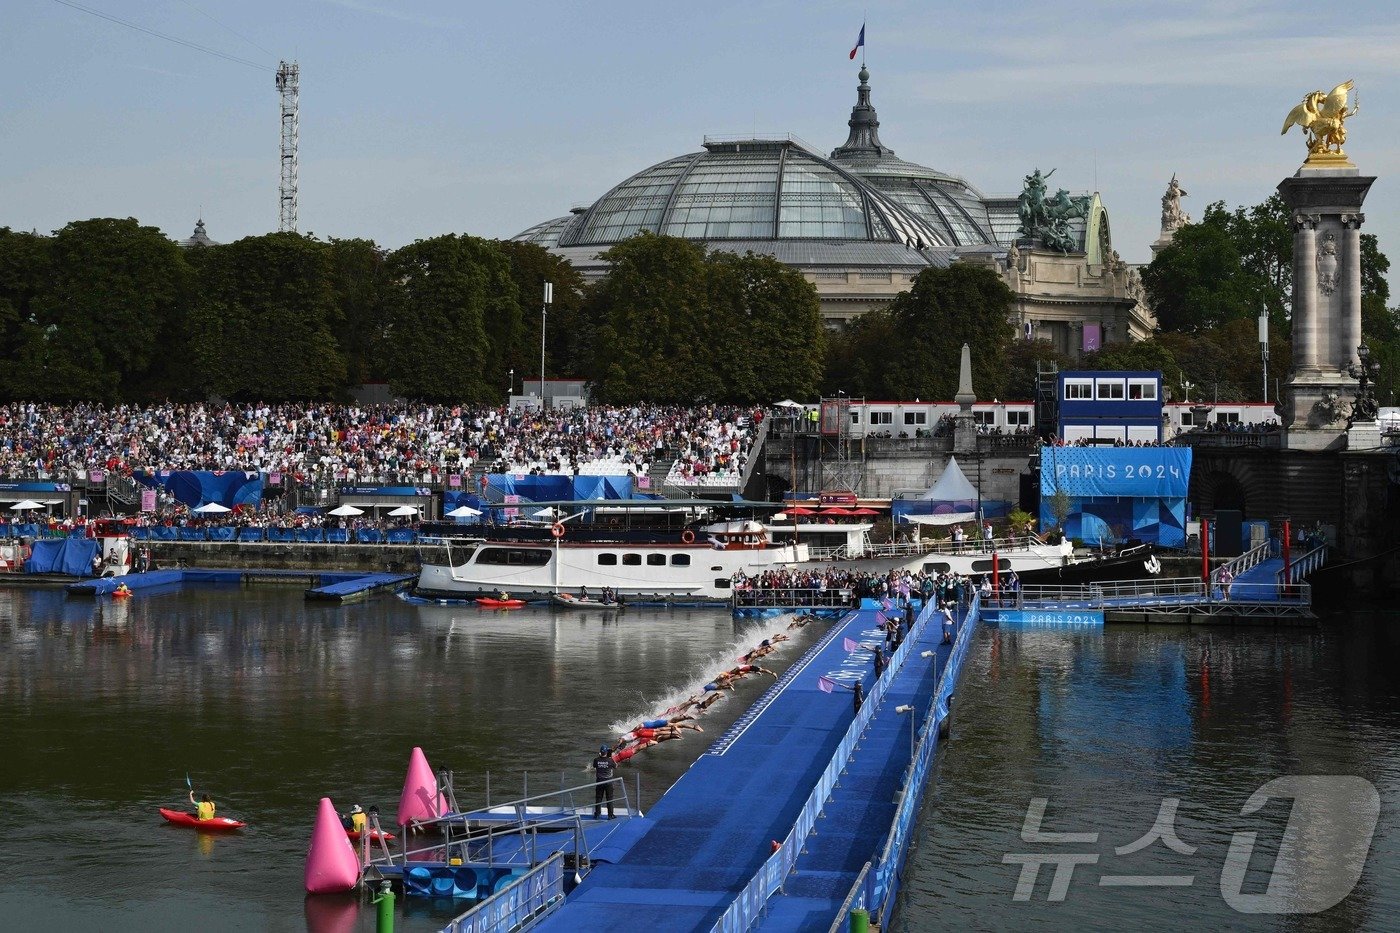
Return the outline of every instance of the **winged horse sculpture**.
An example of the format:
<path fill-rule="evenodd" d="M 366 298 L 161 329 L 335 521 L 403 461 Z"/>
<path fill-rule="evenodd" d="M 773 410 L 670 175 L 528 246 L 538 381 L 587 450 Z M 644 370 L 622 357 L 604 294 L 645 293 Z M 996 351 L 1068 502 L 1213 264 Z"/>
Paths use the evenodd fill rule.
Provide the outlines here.
<path fill-rule="evenodd" d="M 1350 80 L 1335 87 L 1330 93 L 1326 94 L 1319 90 L 1307 94 L 1301 103 L 1292 109 L 1285 120 L 1281 134 L 1285 134 L 1295 125 L 1301 127 L 1306 135 L 1310 162 L 1314 156 L 1324 157 L 1332 155 L 1345 157 L 1341 147 L 1347 139 L 1344 121 L 1358 113 L 1359 95 L 1349 111 L 1347 97 L 1354 87 L 1354 81 Z"/>

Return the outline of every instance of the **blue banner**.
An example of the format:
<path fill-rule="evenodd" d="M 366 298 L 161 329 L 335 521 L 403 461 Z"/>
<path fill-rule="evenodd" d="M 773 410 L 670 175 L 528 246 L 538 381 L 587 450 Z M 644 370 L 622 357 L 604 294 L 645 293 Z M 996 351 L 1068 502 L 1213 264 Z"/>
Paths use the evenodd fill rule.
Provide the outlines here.
<path fill-rule="evenodd" d="M 340 495 L 365 495 L 423 497 L 432 495 L 432 489 L 428 487 L 400 486 L 359 486 L 341 485 L 340 490 Z"/>
<path fill-rule="evenodd" d="M 38 481 L 20 481 L 18 482 L 0 482 L 0 491 L 15 492 L 67 492 L 71 490 L 71 484 L 65 483 Z"/>
<path fill-rule="evenodd" d="M 1046 498 L 1062 491 L 1071 497 L 1084 498 L 1120 497 L 1141 498 L 1184 498 L 1188 491 L 1192 458 L 1192 448 L 1082 447 L 1044 447 L 1041 458 L 1041 495 Z"/>
<path fill-rule="evenodd" d="M 1068 610 L 1060 609 L 1005 609 L 991 608 L 983 612 L 982 617 L 989 623 L 1029 629 L 1069 629 L 1102 628 L 1104 624 L 1103 610 L 1081 609 Z"/>

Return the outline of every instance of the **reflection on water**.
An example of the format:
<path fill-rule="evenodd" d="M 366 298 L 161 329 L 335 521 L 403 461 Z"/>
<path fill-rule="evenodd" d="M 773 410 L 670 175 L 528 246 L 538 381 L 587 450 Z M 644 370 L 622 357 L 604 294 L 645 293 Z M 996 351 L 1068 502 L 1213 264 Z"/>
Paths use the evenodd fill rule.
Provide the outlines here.
<path fill-rule="evenodd" d="M 356 802 L 394 813 L 410 746 L 422 745 L 434 766 L 453 768 L 462 802 L 481 800 L 490 771 L 493 799 L 520 795 L 525 770 L 535 792 L 585 780 L 584 767 L 614 722 L 634 721 L 656 699 L 698 683 L 731 661 L 734 644 L 753 644 L 783 623 L 735 623 L 725 610 L 548 611 L 485 612 L 468 607 L 412 606 L 390 598 L 344 607 L 304 603 L 300 588 L 209 588 L 115 602 L 68 600 L 58 591 L 0 591 L 0 800 L 9 828 L 0 838 L 0 914 L 26 916 L 31 928 L 89 928 L 304 929 L 307 915 L 341 915 L 333 906 L 302 905 L 301 872 L 317 798 L 328 794 L 343 810 Z M 641 776 L 644 800 L 649 804 L 770 681 L 751 681 L 702 721 L 708 734 L 654 748 L 621 773 Z M 249 821 L 241 834 L 216 837 L 161 823 L 156 808 L 184 803 L 186 773 L 218 802 L 220 813 Z M 414 906 L 401 930 L 434 929 L 456 912 L 447 904 Z M 810 629 L 772 659 L 785 667 L 819 633 Z M 357 914 L 358 929 L 372 929 L 372 911 Z"/>
<path fill-rule="evenodd" d="M 1318 629 L 1202 629 L 1110 626 L 1101 634 L 982 630 L 968 658 L 953 725 L 953 742 L 943 753 L 936 785 L 930 789 L 895 926 L 899 930 L 1047 928 L 1071 924 L 1110 928 L 1181 926 L 1265 928 L 1394 928 L 1400 897 L 1395 881 L 1400 868 L 1400 674 L 1400 613 L 1363 611 L 1329 618 Z M 1249 795 L 1274 778 L 1295 774 L 1355 774 L 1373 783 L 1381 794 L 1381 816 L 1360 884 L 1341 904 L 1312 918 L 1247 915 L 1232 911 L 1220 894 L 1221 870 L 1234 833 L 1256 831 L 1259 837 L 1244 890 L 1263 893 L 1289 816 L 1289 800 L 1273 800 L 1253 815 L 1240 816 Z M 1029 901 L 1012 900 L 1024 863 L 1016 855 L 1059 853 L 1098 857 L 1076 867 L 1062 902 L 1050 902 L 1053 861 L 1043 868 Z M 1026 842 L 1022 835 L 1032 797 L 1047 800 L 1042 832 L 1098 833 L 1095 842 Z M 1160 840 L 1133 850 L 1158 819 L 1164 799 L 1179 799 L 1173 823 L 1180 841 L 1176 851 Z M 1169 886 L 1132 882 L 1100 883 L 1103 877 L 1191 878 Z"/>

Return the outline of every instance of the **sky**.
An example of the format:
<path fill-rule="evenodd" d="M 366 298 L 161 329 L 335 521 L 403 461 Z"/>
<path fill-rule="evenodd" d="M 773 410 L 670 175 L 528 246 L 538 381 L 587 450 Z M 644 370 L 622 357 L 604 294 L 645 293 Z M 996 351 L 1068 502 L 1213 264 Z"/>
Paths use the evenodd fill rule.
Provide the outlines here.
<path fill-rule="evenodd" d="M 1392 2 L 1356 0 L 1333 12 L 1313 2 L 1062 0 L 1055 2 L 709 0 L 705 3 L 387 0 L 76 0 L 85 6 L 257 65 L 234 62 L 125 28 L 52 0 L 6 0 L 0 65 L 0 226 L 47 231 L 93 216 L 132 216 L 183 238 L 202 214 L 212 239 L 224 242 L 277 229 L 280 108 L 274 78 L 278 58 L 296 59 L 301 69 L 299 229 L 323 237 L 368 237 L 389 248 L 450 231 L 502 238 L 591 202 L 637 170 L 699 147 L 705 135 L 792 133 L 825 154 L 844 141 L 860 63 L 847 58 L 863 19 L 867 22 L 867 58 L 882 141 L 902 158 L 960 175 L 986 194 L 1015 194 L 1032 168 L 1057 169 L 1051 185 L 1100 193 L 1110 215 L 1114 246 L 1130 262 L 1146 262 L 1159 228 L 1161 194 L 1174 172 L 1189 194 L 1183 207 L 1197 219 L 1211 201 L 1243 206 L 1262 202 L 1307 154 L 1298 129 L 1281 138 L 1283 119 L 1305 93 L 1355 79 L 1361 110 L 1348 124 L 1348 154 L 1364 173 L 1379 176 L 1366 202 L 1367 230 L 1400 262 L 1400 116 L 1400 19 Z"/>

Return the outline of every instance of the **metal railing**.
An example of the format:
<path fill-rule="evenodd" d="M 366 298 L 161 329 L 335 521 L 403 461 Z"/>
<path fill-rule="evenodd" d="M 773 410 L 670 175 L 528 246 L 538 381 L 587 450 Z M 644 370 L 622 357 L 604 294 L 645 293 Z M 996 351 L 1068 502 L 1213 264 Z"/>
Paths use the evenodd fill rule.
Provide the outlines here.
<path fill-rule="evenodd" d="M 933 603 L 927 603 L 909 634 L 892 656 L 884 673 L 872 684 L 871 689 L 796 817 L 792 828 L 782 841 L 779 848 L 759 868 L 712 927 L 712 933 L 744 933 L 758 916 L 771 896 L 779 890 L 801 854 L 801 843 L 813 830 L 826 802 L 871 719 L 880 706 L 883 695 L 918 640 L 918 634 L 933 613 Z"/>
<path fill-rule="evenodd" d="M 837 912 L 832 924 L 828 929 L 828 933 L 841 933 L 849 929 L 849 915 L 852 910 L 869 907 L 869 886 L 867 882 L 872 868 L 872 862 L 867 861 L 861 870 L 851 888 L 845 900 Z"/>
<path fill-rule="evenodd" d="M 853 556 L 845 545 L 826 548 L 808 546 L 809 561 L 820 562 L 831 562 L 862 558 L 910 558 L 929 555 L 975 556 L 980 555 L 989 556 L 994 552 L 1023 551 L 1035 546 L 1043 546 L 1044 542 L 1034 535 L 994 538 L 989 541 L 979 538 L 967 538 L 960 543 L 947 539 L 912 542 L 893 542 L 878 544 L 867 544 L 861 554 Z"/>
<path fill-rule="evenodd" d="M 940 675 L 921 728 L 885 846 L 874 865 L 868 900 L 882 930 L 893 906 L 889 895 L 893 879 L 903 865 L 910 837 L 918 817 L 919 807 L 937 749 L 939 729 L 950 713 L 949 706 L 957 679 L 967 655 L 980 611 L 980 600 L 975 595 L 960 626 L 954 646 Z"/>
<path fill-rule="evenodd" d="M 450 802 L 451 812 L 435 819 L 413 823 L 415 829 L 441 831 L 443 837 L 416 849 L 408 849 L 407 833 L 400 834 L 400 848 L 381 857 L 372 857 L 367 864 L 408 865 L 413 862 L 457 852 L 466 861 L 483 861 L 489 864 L 511 865 L 515 857 L 532 867 L 540 863 L 538 834 L 571 830 L 576 856 L 587 858 L 587 840 L 582 827 L 582 817 L 597 806 L 593 801 L 598 782 L 590 782 L 493 804 L 489 798 L 484 809 L 459 812 Z M 615 786 L 621 793 L 613 796 L 615 807 L 619 798 L 624 819 L 639 813 L 640 806 L 634 811 L 624 778 L 618 776 L 605 783 Z M 515 836 L 522 837 L 516 856 L 497 862 L 495 848 L 499 840 Z M 584 794 L 584 803 L 576 803 L 574 794 Z M 640 778 L 637 774 L 638 803 L 640 799 Z"/>
<path fill-rule="evenodd" d="M 1228 561 L 1222 568 L 1218 568 L 1216 573 L 1223 569 L 1228 569 L 1233 576 L 1237 577 L 1244 572 L 1272 558 L 1272 544 L 1268 540 L 1261 544 Z"/>
<path fill-rule="evenodd" d="M 733 590 L 731 601 L 735 610 L 778 607 L 789 608 L 820 608 L 841 609 L 854 607 L 850 589 L 778 588 L 746 588 Z"/>
<path fill-rule="evenodd" d="M 545 861 L 454 919 L 443 929 L 441 933 L 514 933 L 530 929 L 560 906 L 564 899 L 564 877 L 563 852 L 557 852 Z"/>
<path fill-rule="evenodd" d="M 1275 576 L 1279 584 L 1294 585 L 1301 583 L 1308 576 L 1326 563 L 1328 555 L 1328 548 L 1327 544 L 1322 544 L 1291 561 L 1288 570 L 1288 579 L 1284 579 L 1285 575 L 1283 568 Z"/>
<path fill-rule="evenodd" d="M 986 608 L 1134 608 L 1152 605 L 1179 605 L 1233 603 L 1263 605 L 1310 605 L 1310 588 L 1305 584 L 1296 584 L 1286 587 L 1279 583 L 1233 583 L 1225 585 L 1213 580 L 1210 584 L 1193 577 L 1110 582 L 1091 584 L 1052 586 L 1024 585 L 1014 592 L 1003 591 L 986 601 Z"/>

